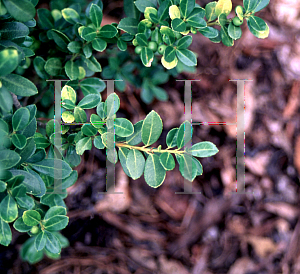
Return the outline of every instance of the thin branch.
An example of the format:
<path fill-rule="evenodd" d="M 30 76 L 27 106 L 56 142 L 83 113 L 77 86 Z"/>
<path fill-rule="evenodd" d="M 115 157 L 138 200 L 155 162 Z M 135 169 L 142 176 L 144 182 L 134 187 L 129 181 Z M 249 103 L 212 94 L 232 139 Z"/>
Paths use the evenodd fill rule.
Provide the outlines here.
<path fill-rule="evenodd" d="M 14 93 L 10 92 L 11 96 L 12 94 L 13 102 L 14 106 L 18 109 L 22 107 L 22 106 L 17 98 L 17 97 Z"/>

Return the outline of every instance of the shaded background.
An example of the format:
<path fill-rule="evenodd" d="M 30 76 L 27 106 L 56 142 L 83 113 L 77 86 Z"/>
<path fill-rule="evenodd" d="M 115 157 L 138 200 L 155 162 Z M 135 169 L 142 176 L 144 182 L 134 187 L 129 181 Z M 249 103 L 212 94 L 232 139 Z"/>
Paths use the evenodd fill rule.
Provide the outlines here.
<path fill-rule="evenodd" d="M 182 191 L 184 181 L 177 164 L 173 171 L 167 173 L 165 182 L 157 189 L 149 188 L 143 177 L 134 181 L 125 175 L 120 164 L 116 164 L 116 191 L 123 191 L 124 195 L 102 195 L 97 193 L 106 189 L 106 152 L 95 149 L 84 154 L 81 164 L 76 168 L 80 177 L 75 185 L 68 189 L 69 194 L 65 201 L 69 210 L 70 224 L 61 232 L 70 240 L 70 246 L 62 250 L 60 261 L 46 258 L 34 265 L 22 262 L 18 254 L 21 244 L 29 237 L 14 230 L 12 243 L 8 248 L 0 246 L 0 257 L 1 273 L 92 273 L 145 274 L 150 273 L 191 274 L 228 273 L 233 274 L 300 273 L 299 175 L 300 171 L 300 22 L 300 3 L 296 0 L 273 0 L 266 8 L 256 14 L 267 22 L 270 28 L 269 38 L 262 40 L 255 37 L 249 32 L 245 22 L 242 26 L 243 34 L 233 47 L 227 47 L 222 44 L 215 44 L 200 34 L 193 36 L 192 50 L 198 54 L 198 66 L 195 74 L 181 73 L 177 79 L 197 79 L 202 81 L 192 83 L 193 122 L 236 122 L 236 84 L 228 79 L 253 79 L 245 84 L 245 144 L 246 190 L 255 195 L 231 195 L 236 186 L 236 126 L 222 125 L 209 125 L 194 126 L 193 143 L 211 140 L 219 149 L 219 154 L 201 160 L 205 174 L 197 177 L 193 183 L 193 191 L 201 191 L 204 195 L 175 195 L 175 192 Z M 121 100 L 120 115 L 129 119 L 134 123 L 142 119 L 153 109 L 162 117 L 164 128 L 162 136 L 156 144 L 164 147 L 166 134 L 171 128 L 179 126 L 184 120 L 184 84 L 173 78 L 162 87 L 168 92 L 169 102 L 154 101 L 151 105 L 144 105 L 139 96 L 140 91 L 129 85 L 124 93 L 117 92 Z M 117 22 L 123 17 L 123 1 L 104 1 L 105 20 Z M 211 1 L 196 1 L 202 6 Z M 234 7 L 243 1 L 233 1 Z M 47 5 L 45 0 L 37 8 Z M 106 99 L 105 90 L 102 94 Z"/>

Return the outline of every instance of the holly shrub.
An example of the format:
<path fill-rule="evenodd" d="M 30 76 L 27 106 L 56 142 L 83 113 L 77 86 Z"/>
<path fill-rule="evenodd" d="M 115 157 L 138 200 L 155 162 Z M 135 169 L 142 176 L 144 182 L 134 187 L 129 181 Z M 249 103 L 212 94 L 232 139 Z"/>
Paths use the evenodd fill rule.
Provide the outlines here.
<path fill-rule="evenodd" d="M 210 142 L 195 143 L 189 148 L 184 148 L 192 136 L 184 136 L 185 130 L 193 127 L 189 121 L 184 121 L 180 126 L 169 131 L 166 138 L 167 149 L 151 147 L 162 134 L 163 122 L 158 113 L 152 111 L 142 120 L 133 125 L 129 120 L 116 116 L 120 103 L 119 97 L 112 92 L 103 103 L 101 93 L 106 87 L 105 81 L 92 75 L 99 72 L 104 79 L 120 79 L 114 84 L 120 92 L 124 91 L 127 82 L 141 89 L 141 99 L 148 104 L 155 98 L 162 101 L 168 100 L 168 93 L 159 86 L 183 71 L 194 72 L 198 57 L 188 48 L 192 43 L 192 34 L 202 34 L 214 43 L 222 43 L 226 46 L 233 46 L 235 40 L 241 39 L 242 31 L 240 26 L 245 21 L 252 34 L 259 38 L 266 38 L 270 32 L 267 24 L 254 14 L 268 5 L 269 0 L 244 0 L 242 5 L 235 8 L 235 18 L 227 18 L 232 10 L 231 0 L 221 0 L 208 3 L 204 9 L 191 0 L 124 0 L 125 17 L 118 23 L 101 25 L 103 14 L 103 3 L 98 0 L 87 3 L 83 0 L 50 0 L 50 10 L 42 8 L 35 10 L 39 0 L 0 0 L 0 198 L 0 244 L 8 246 L 12 239 L 10 223 L 17 231 L 27 233 L 31 237 L 22 245 L 21 254 L 23 260 L 33 263 L 40 261 L 45 254 L 51 258 L 59 258 L 61 249 L 69 245 L 68 241 L 59 231 L 68 225 L 67 209 L 63 199 L 67 196 L 67 189 L 77 181 L 77 171 L 71 169 L 80 164 L 82 154 L 94 146 L 98 149 L 106 149 L 108 139 L 115 138 L 114 155 L 107 155 L 109 161 L 116 163 L 119 159 L 125 173 L 134 180 L 142 176 L 150 187 L 159 187 L 163 182 L 167 172 L 175 168 L 174 154 L 183 178 L 192 181 L 203 172 L 201 163 L 195 157 L 208 157 L 216 154 L 219 150 Z M 65 79 L 61 93 L 62 121 L 66 123 L 83 123 L 75 129 L 68 125 L 61 125 L 62 146 L 55 149 L 54 136 L 54 119 L 48 121 L 47 125 L 37 122 L 37 115 L 44 117 L 53 117 L 53 101 L 49 100 L 54 92 L 54 83 L 48 79 Z M 53 193 L 54 179 L 61 179 L 62 194 Z M 44 113 L 35 106 L 38 101 L 50 113 Z M 86 109 L 96 109 L 95 113 L 87 118 Z M 58 163 L 61 167 L 60 174 L 54 173 L 54 168 Z M 80 89 L 84 97 L 78 103 L 77 96 Z M 32 104 L 27 105 L 29 97 L 33 97 Z M 107 130 L 114 127 L 115 135 Z M 100 61 L 108 65 L 102 68 Z"/>

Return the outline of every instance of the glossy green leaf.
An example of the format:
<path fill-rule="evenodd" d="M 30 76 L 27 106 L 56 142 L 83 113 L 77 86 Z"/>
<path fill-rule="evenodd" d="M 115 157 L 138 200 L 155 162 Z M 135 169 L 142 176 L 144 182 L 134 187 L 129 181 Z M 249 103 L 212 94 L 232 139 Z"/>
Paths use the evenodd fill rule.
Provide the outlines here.
<path fill-rule="evenodd" d="M 177 135 L 177 146 L 179 149 L 183 147 L 185 145 L 190 141 L 192 136 L 191 131 L 192 131 L 191 127 L 191 123 L 187 120 L 181 124 L 178 130 Z"/>
<path fill-rule="evenodd" d="M 11 243 L 12 237 L 11 229 L 10 228 L 9 224 L 0 218 L 0 244 L 6 246 L 7 246 Z"/>
<path fill-rule="evenodd" d="M 188 22 L 190 26 L 197 28 L 203 28 L 207 27 L 206 21 L 203 18 L 205 14 L 205 10 L 201 8 L 195 8 L 192 12 L 187 19 L 187 24 Z"/>
<path fill-rule="evenodd" d="M 63 179 L 69 176 L 72 171 L 70 167 L 66 162 L 59 159 L 45 159 L 43 160 L 35 163 L 31 163 L 32 168 L 41 173 L 52 177 L 58 179 Z"/>
<path fill-rule="evenodd" d="M 143 122 L 141 135 L 143 143 L 147 146 L 152 144 L 156 142 L 160 136 L 162 131 L 163 125 L 162 121 L 160 117 L 156 112 L 152 110 L 146 117 Z"/>
<path fill-rule="evenodd" d="M 80 85 L 82 92 L 83 90 L 84 95 L 86 95 L 90 93 L 94 93 L 101 92 L 106 88 L 106 85 L 104 81 L 98 78 L 87 78 L 83 80 L 79 83 L 79 87 Z"/>
<path fill-rule="evenodd" d="M 185 49 L 189 47 L 191 45 L 192 41 L 192 36 L 188 35 L 186 36 L 185 36 L 179 39 L 176 47 L 178 49 Z"/>
<path fill-rule="evenodd" d="M 195 1 L 193 0 L 180 0 L 180 9 L 182 14 L 184 18 L 187 18 L 193 10 L 195 6 Z"/>
<path fill-rule="evenodd" d="M 96 38 L 96 31 L 93 29 L 89 27 L 85 27 L 83 30 L 81 35 L 83 39 L 87 41 L 91 41 Z"/>
<path fill-rule="evenodd" d="M 35 58 L 33 62 L 34 68 L 39 77 L 43 79 L 48 79 L 49 77 L 48 73 L 46 72 L 44 67 L 45 67 L 46 62 L 42 57 L 39 56 L 35 57 Z"/>
<path fill-rule="evenodd" d="M 215 38 L 219 35 L 219 31 L 216 29 L 212 27 L 205 27 L 207 28 L 199 29 L 199 32 L 203 35 L 208 38 Z"/>
<path fill-rule="evenodd" d="M 177 144 L 177 140 L 178 128 L 175 128 L 171 129 L 168 133 L 166 137 L 166 143 L 169 148 L 175 147 Z"/>
<path fill-rule="evenodd" d="M 47 237 L 47 239 L 45 247 L 46 251 L 50 252 L 51 253 L 60 253 L 61 251 L 61 245 L 57 237 L 52 233 L 48 231 L 45 231 L 45 233 Z"/>
<path fill-rule="evenodd" d="M 71 86 L 65 85 L 62 90 L 61 93 L 61 97 L 62 101 L 66 100 L 67 99 L 71 101 L 75 104 L 76 102 L 76 93 L 75 91 Z M 52 130 L 51 131 L 52 133 Z"/>
<path fill-rule="evenodd" d="M 0 192 L 4 192 L 6 190 L 7 184 L 4 182 L 0 180 Z"/>
<path fill-rule="evenodd" d="M 240 39 L 242 35 L 242 31 L 241 28 L 236 26 L 231 22 L 228 27 L 228 34 L 231 38 L 235 40 Z"/>
<path fill-rule="evenodd" d="M 203 168 L 201 164 L 198 160 L 199 159 L 197 159 L 193 157 L 192 156 L 192 160 L 194 161 L 197 171 L 197 175 L 196 173 L 197 177 L 198 175 L 202 175 L 203 173 Z"/>
<path fill-rule="evenodd" d="M 74 62 L 70 60 L 65 64 L 65 71 L 67 75 L 70 79 L 70 80 L 74 80 L 78 79 L 79 73 L 79 69 L 78 65 Z"/>
<path fill-rule="evenodd" d="M 12 142 L 16 148 L 21 149 L 23 149 L 25 146 L 27 142 L 26 137 L 23 135 L 19 134 L 15 134 L 13 135 L 12 136 Z"/>
<path fill-rule="evenodd" d="M 18 53 L 16 49 L 10 48 L 9 49 L 5 49 L 1 51 L 0 52 L 0 76 L 4 76 L 11 73 L 11 72 L 15 70 L 18 65 L 19 61 L 18 60 Z"/>
<path fill-rule="evenodd" d="M 43 250 L 46 244 L 47 238 L 45 231 L 41 231 L 36 237 L 34 243 L 34 245 L 37 251 L 39 251 Z"/>
<path fill-rule="evenodd" d="M 106 112 L 106 116 L 108 117 L 112 117 L 119 109 L 120 105 L 120 100 L 116 93 L 111 93 L 107 98 L 104 105 L 104 111 Z M 102 118 L 99 112 L 98 113 L 98 108 L 97 106 L 97 111 L 98 115 Z M 99 110 L 100 112 L 100 109 Z"/>
<path fill-rule="evenodd" d="M 135 149 L 131 149 L 133 150 L 130 150 L 127 156 L 126 162 L 126 166 L 133 180 L 134 179 L 135 180 L 141 177 L 144 171 L 145 164 L 145 160 L 143 154 L 139 151 Z"/>
<path fill-rule="evenodd" d="M 50 144 L 47 138 L 43 137 L 45 136 L 39 133 L 35 133 L 34 137 L 34 141 L 36 145 L 36 148 L 39 149 L 43 148 L 47 148 Z"/>
<path fill-rule="evenodd" d="M 81 129 L 84 135 L 88 136 L 92 136 L 96 135 L 98 131 L 97 130 L 96 128 L 89 124 L 84 124 L 86 125 L 83 125 Z"/>
<path fill-rule="evenodd" d="M 78 155 L 82 155 L 83 154 L 85 150 L 91 150 L 92 148 L 92 142 L 91 137 L 85 137 L 81 139 L 76 143 L 76 152 Z"/>
<path fill-rule="evenodd" d="M 49 231 L 57 231 L 61 230 L 67 226 L 69 219 L 67 216 L 61 215 L 55 215 L 45 220 L 44 225 L 45 229 Z"/>
<path fill-rule="evenodd" d="M 117 28 L 115 26 L 111 25 L 103 25 L 105 26 L 101 27 L 100 32 L 100 36 L 107 38 L 113 38 L 118 32 Z"/>
<path fill-rule="evenodd" d="M 12 191 L 12 195 L 15 199 L 17 203 L 19 206 L 28 210 L 32 209 L 33 208 L 35 204 L 33 198 L 27 195 L 26 196 L 27 188 L 23 185 L 19 185 L 18 187 L 14 187 Z"/>
<path fill-rule="evenodd" d="M 143 46 L 140 57 L 144 66 L 149 67 L 150 67 L 154 57 L 153 51 L 148 48 L 144 47 Z"/>
<path fill-rule="evenodd" d="M 23 38 L 29 35 L 29 29 L 25 24 L 18 22 L 5 22 L 7 23 L 2 23 L 0 27 L 0 31 L 1 39 L 6 40 L 11 40 L 21 38 Z"/>
<path fill-rule="evenodd" d="M 217 2 L 215 1 L 208 3 L 205 8 L 205 15 L 208 22 L 211 21 L 215 20 L 218 17 L 215 12 L 215 9 Z"/>
<path fill-rule="evenodd" d="M 136 145 L 142 142 L 141 134 L 142 130 L 143 120 L 142 120 L 138 122 L 134 125 L 134 131 L 131 135 L 126 137 L 126 143 L 128 143 L 130 145 Z"/>
<path fill-rule="evenodd" d="M 1 201 L 0 206 L 0 216 L 2 220 L 8 223 L 13 222 L 18 216 L 18 209 L 17 204 L 14 198 L 9 194 L 5 196 L 5 198 Z"/>
<path fill-rule="evenodd" d="M 4 149 L 6 150 L 1 150 L 1 153 L 0 164 L 3 169 L 8 169 L 16 165 L 21 160 L 21 156 L 20 158 L 19 154 L 12 150 L 8 150 Z"/>
<path fill-rule="evenodd" d="M 101 66 L 100 64 L 94 56 L 89 57 L 91 58 L 85 60 L 85 62 L 88 68 L 89 69 L 94 72 L 101 72 L 102 70 Z"/>
<path fill-rule="evenodd" d="M 46 158 L 46 154 L 45 149 L 37 149 L 35 153 L 29 158 L 26 160 L 28 163 L 32 163 L 40 161 Z"/>
<path fill-rule="evenodd" d="M 54 19 L 51 13 L 48 9 L 47 9 L 42 8 L 37 10 L 37 14 L 39 19 L 39 22 L 42 28 L 45 29 L 53 29 L 54 27 Z"/>
<path fill-rule="evenodd" d="M 74 110 L 74 112 L 75 122 L 80 123 L 85 123 L 87 121 L 87 117 L 86 113 L 83 109 L 79 107 L 75 107 Z"/>
<path fill-rule="evenodd" d="M 2 76 L 1 79 L 0 79 L 3 85 L 8 90 L 19 96 L 32 96 L 38 93 L 38 91 L 36 87 L 32 82 L 25 78 L 19 75 L 13 74 L 8 74 L 10 75 Z"/>
<path fill-rule="evenodd" d="M 155 188 L 159 187 L 163 182 L 165 178 L 166 174 L 166 172 L 162 165 L 161 164 L 158 156 L 154 154 L 150 154 L 147 159 L 145 164 L 144 177 L 147 184 L 152 187 Z"/>
<path fill-rule="evenodd" d="M 28 232 L 31 228 L 31 226 L 27 226 L 24 222 L 21 216 L 20 218 L 19 218 L 14 222 L 13 226 L 17 231 L 22 232 Z M 1 244 L 1 240 L 0 242 Z"/>
<path fill-rule="evenodd" d="M 197 59 L 195 55 L 192 51 L 185 49 L 177 49 L 176 52 L 176 54 L 179 60 L 183 63 L 188 66 L 196 66 L 197 64 Z"/>
<path fill-rule="evenodd" d="M 24 128 L 25 128 L 29 121 L 30 115 L 30 113 L 28 109 L 24 107 L 21 107 L 15 112 L 12 118 L 12 122 L 13 130 L 16 131 L 20 130 Z"/>
<path fill-rule="evenodd" d="M 99 136 L 95 136 L 94 141 L 94 146 L 99 149 L 104 149 L 105 147 L 104 143 L 103 143 L 101 135 L 97 135 Z"/>
<path fill-rule="evenodd" d="M 97 50 L 97 51 L 101 52 L 105 50 L 107 46 L 107 42 L 100 38 L 97 38 L 92 41 L 92 45 L 93 49 Z"/>
<path fill-rule="evenodd" d="M 228 28 L 225 26 L 221 26 L 221 30 L 220 33 L 222 41 L 222 42 L 224 45 L 230 47 L 228 46 L 232 46 L 234 45 L 234 41 L 228 34 Z"/>
<path fill-rule="evenodd" d="M 146 8 L 149 7 L 157 8 L 156 7 L 156 1 L 150 0 L 138 0 L 134 2 L 135 5 L 139 11 L 144 13 Z"/>
<path fill-rule="evenodd" d="M 256 6 L 254 10 L 254 12 L 257 12 L 263 9 L 264 8 L 269 4 L 270 0 L 258 0 Z"/>
<path fill-rule="evenodd" d="M 92 4 L 89 11 L 89 16 L 93 24 L 96 28 L 99 28 L 101 25 L 102 20 L 103 16 L 102 10 L 101 9 L 98 5 Z"/>
<path fill-rule="evenodd" d="M 167 46 L 164 52 L 164 58 L 166 62 L 173 62 L 175 58 L 176 58 L 175 53 L 176 50 L 171 46 Z"/>
<path fill-rule="evenodd" d="M 126 165 L 127 156 L 129 152 L 129 149 L 123 147 L 119 147 L 118 155 L 119 155 L 120 162 L 124 171 L 127 176 L 131 177 L 131 174 L 130 174 L 128 169 Z"/>
<path fill-rule="evenodd" d="M 42 179 L 39 174 L 34 171 L 30 168 L 29 167 L 25 167 L 26 172 L 33 176 L 38 183 L 39 185 L 40 192 L 37 194 L 34 195 L 37 197 L 42 197 L 46 192 L 46 188 L 45 183 Z"/>
<path fill-rule="evenodd" d="M 166 153 L 162 153 L 159 157 L 159 160 L 161 164 L 165 170 L 173 170 L 175 167 L 175 162 L 173 157 L 171 153 L 165 152 Z"/>
<path fill-rule="evenodd" d="M 219 151 L 215 145 L 213 143 L 204 141 L 206 142 L 202 142 L 194 144 L 191 148 L 186 151 L 194 156 L 199 157 L 209 157 L 215 155 Z"/>
<path fill-rule="evenodd" d="M 13 101 L 12 96 L 8 90 L 2 86 L 2 88 L 0 88 L 0 108 L 4 113 L 7 112 L 11 112 L 13 107 Z M 1 132 L 1 128 L 0 130 Z"/>
<path fill-rule="evenodd" d="M 250 31 L 250 32 L 258 38 L 263 39 L 268 37 L 269 35 L 269 28 L 265 21 L 262 19 L 258 17 L 254 16 L 250 16 L 247 20 L 247 24 Z"/>
<path fill-rule="evenodd" d="M 136 39 L 139 45 L 140 46 L 148 47 L 146 46 L 148 46 L 148 40 L 146 36 L 144 35 L 146 34 L 140 33 L 138 34 L 137 34 L 135 39 Z"/>
<path fill-rule="evenodd" d="M 69 43 L 67 47 L 70 52 L 75 53 L 80 53 L 82 48 L 83 47 L 82 42 L 78 41 L 73 41 Z"/>
<path fill-rule="evenodd" d="M 41 199 L 40 201 L 41 203 L 50 207 L 57 206 L 61 206 L 66 207 L 66 206 L 63 200 L 62 195 L 63 194 L 45 194 Z M 60 191 L 59 189 L 58 191 Z"/>
<path fill-rule="evenodd" d="M 58 58 L 51 58 L 47 60 L 44 68 L 47 73 L 52 76 L 55 76 L 60 74 L 62 69 L 62 63 L 60 59 Z"/>
<path fill-rule="evenodd" d="M 90 109 L 95 107 L 99 104 L 101 99 L 99 94 L 88 94 L 78 103 L 78 107 L 81 107 L 83 109 Z"/>
<path fill-rule="evenodd" d="M 97 115 L 93 114 L 90 117 L 90 121 L 93 127 L 95 127 L 97 129 L 102 128 L 104 123 L 103 123 L 101 118 Z"/>
<path fill-rule="evenodd" d="M 57 30 L 54 30 L 54 29 L 49 32 L 51 32 L 51 36 L 54 40 L 55 42 L 62 50 L 67 51 L 67 47 L 70 42 L 70 39 L 63 33 Z"/>
<path fill-rule="evenodd" d="M 55 207 L 51 207 L 46 213 L 44 217 L 44 221 L 45 221 L 55 216 L 61 216 L 59 215 L 65 216 L 67 212 L 66 213 L 66 208 L 65 208 L 61 206 L 53 206 Z"/>
<path fill-rule="evenodd" d="M 36 263 L 42 259 L 44 255 L 43 251 L 36 251 L 34 244 L 35 237 L 31 237 L 22 245 L 21 250 L 21 255 L 22 259 L 27 261 L 32 264 Z"/>
<path fill-rule="evenodd" d="M 127 43 L 122 40 L 123 39 L 118 39 L 117 44 L 118 49 L 122 51 L 126 51 L 127 49 Z"/>
<path fill-rule="evenodd" d="M 30 226 L 34 226 L 38 224 L 41 220 L 41 216 L 38 211 L 32 210 L 28 210 L 23 213 L 22 218 L 25 224 L 26 225 Z"/>
<path fill-rule="evenodd" d="M 184 32 L 186 29 L 186 24 L 183 20 L 179 18 L 176 18 L 172 20 L 171 25 L 173 30 L 179 32 Z"/>
<path fill-rule="evenodd" d="M 192 182 L 195 178 L 197 175 L 197 168 L 195 163 L 190 155 L 183 155 L 179 157 L 179 170 L 184 178 Z"/>
<path fill-rule="evenodd" d="M 127 137 L 134 133 L 134 128 L 131 122 L 128 120 L 124 118 L 116 118 L 114 122 L 115 132 L 115 134 L 121 137 Z"/>
<path fill-rule="evenodd" d="M 13 18 L 17 20 L 17 21 L 24 22 L 28 21 L 34 17 L 36 12 L 34 5 L 29 1 L 9 0 L 4 0 L 1 2 L 3 2 L 6 8 Z"/>
<path fill-rule="evenodd" d="M 125 17 L 127 18 L 123 18 L 119 23 L 117 28 L 122 30 L 132 35 L 135 35 L 138 31 L 138 25 L 139 21 L 137 19 L 133 18 Z"/>
<path fill-rule="evenodd" d="M 66 178 L 62 180 L 62 189 L 66 189 L 71 186 L 74 185 L 78 178 L 78 174 L 76 170 L 73 170 L 70 175 Z"/>
<path fill-rule="evenodd" d="M 85 44 L 83 48 L 83 52 L 86 58 L 90 58 L 91 57 L 93 52 L 93 48 L 91 43 L 87 43 L 89 44 Z"/>
<path fill-rule="evenodd" d="M 75 10 L 71 8 L 66 8 L 61 11 L 61 12 L 64 19 L 68 22 L 72 24 L 75 24 L 80 21 L 80 17 L 76 10 Z"/>
<path fill-rule="evenodd" d="M 231 0 L 218 0 L 218 1 L 215 7 L 215 13 L 218 17 L 221 14 L 226 14 L 224 15 L 228 16 L 232 9 L 232 4 Z"/>

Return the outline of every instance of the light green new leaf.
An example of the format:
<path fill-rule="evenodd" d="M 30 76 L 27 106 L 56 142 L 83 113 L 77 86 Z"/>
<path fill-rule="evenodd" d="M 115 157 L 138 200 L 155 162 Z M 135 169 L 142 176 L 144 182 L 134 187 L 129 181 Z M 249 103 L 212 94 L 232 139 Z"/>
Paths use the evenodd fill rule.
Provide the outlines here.
<path fill-rule="evenodd" d="M 1 1 L 3 2 L 7 10 L 12 16 L 12 17 L 18 21 L 22 22 L 26 22 L 32 19 L 35 15 L 36 11 L 34 6 L 30 1 L 10 0 L 5 0 Z"/>
<path fill-rule="evenodd" d="M 180 11 L 177 5 L 171 5 L 169 8 L 169 15 L 172 21 L 173 20 L 176 18 L 180 18 Z"/>
<path fill-rule="evenodd" d="M 121 137 L 127 137 L 133 134 L 134 132 L 134 128 L 131 122 L 128 120 L 124 118 L 116 118 L 114 122 L 115 130 L 115 134 Z"/>
<path fill-rule="evenodd" d="M 215 1 L 208 3 L 205 8 L 205 13 L 206 11 L 205 15 L 208 22 L 211 21 L 215 20 L 218 17 L 215 12 L 215 8 L 217 4 L 217 2 Z"/>
<path fill-rule="evenodd" d="M 176 52 L 176 54 L 178 58 L 181 62 L 187 66 L 196 66 L 197 64 L 197 59 L 195 55 L 192 51 L 185 49 L 177 49 Z"/>
<path fill-rule="evenodd" d="M 72 101 L 75 105 L 76 101 L 76 93 L 75 91 L 71 86 L 65 85 L 62 90 L 61 95 L 61 99 L 62 101 L 67 100 L 65 99 Z"/>
<path fill-rule="evenodd" d="M 32 96 L 38 93 L 38 91 L 36 87 L 32 82 L 25 78 L 19 75 L 13 74 L 8 74 L 10 75 L 2 76 L 0 79 L 4 87 L 15 94 L 20 96 L 24 96 L 29 97 L 27 96 Z"/>
<path fill-rule="evenodd" d="M 264 20 L 258 17 L 254 16 L 249 16 L 251 17 L 247 18 L 247 24 L 250 31 L 250 32 L 258 38 L 263 39 L 268 37 L 269 35 L 269 27 Z"/>
<path fill-rule="evenodd" d="M 213 143 L 205 141 L 206 142 L 201 142 L 193 145 L 190 149 L 187 150 L 187 152 L 192 154 L 193 156 L 200 157 L 209 157 L 215 155 L 219 151 L 215 145 Z"/>
<path fill-rule="evenodd" d="M 183 17 L 186 18 L 188 17 L 193 10 L 195 6 L 195 0 L 180 0 L 180 9 Z"/>
<path fill-rule="evenodd" d="M 138 122 L 134 125 L 134 132 L 130 136 L 126 137 L 126 143 L 128 143 L 130 145 L 136 145 L 142 142 L 141 134 L 142 130 L 143 120 L 142 120 Z"/>
<path fill-rule="evenodd" d="M 23 129 L 27 126 L 28 122 L 29 122 L 30 114 L 29 110 L 25 107 L 21 107 L 15 112 L 12 118 L 12 122 L 13 130 L 16 131 Z"/>
<path fill-rule="evenodd" d="M 6 246 L 8 246 L 10 243 L 12 239 L 12 235 L 11 230 L 9 224 L 0 218 L 0 244 Z"/>
<path fill-rule="evenodd" d="M 192 136 L 192 129 L 191 124 L 190 122 L 186 120 L 180 126 L 177 133 L 177 146 L 179 149 L 183 147 L 185 145 L 191 140 Z"/>
<path fill-rule="evenodd" d="M 58 58 L 51 58 L 47 60 L 44 68 L 47 73 L 52 76 L 55 76 L 60 74 L 62 69 L 62 63 L 60 59 Z"/>
<path fill-rule="evenodd" d="M 79 22 L 80 21 L 80 17 L 76 10 L 75 10 L 71 8 L 66 8 L 61 11 L 62 13 L 63 18 L 68 22 L 72 24 L 75 24 Z"/>
<path fill-rule="evenodd" d="M 135 180 L 141 177 L 144 171 L 145 161 L 143 154 L 139 151 L 135 149 L 133 149 L 128 152 L 126 162 L 126 166 L 132 178 Z"/>
<path fill-rule="evenodd" d="M 49 253 L 59 254 L 61 251 L 61 245 L 58 239 L 53 233 L 46 231 L 45 232 L 47 239 L 45 247 L 46 251 L 51 252 Z"/>
<path fill-rule="evenodd" d="M 34 210 L 28 210 L 23 213 L 22 218 L 25 224 L 29 226 L 34 226 L 38 224 L 41 220 L 41 216 L 39 212 Z"/>
<path fill-rule="evenodd" d="M 148 48 L 144 47 L 143 46 L 140 57 L 144 66 L 149 67 L 150 67 L 154 57 L 153 51 Z"/>
<path fill-rule="evenodd" d="M 75 107 L 74 110 L 74 112 L 75 122 L 80 123 L 85 123 L 87 121 L 87 117 L 86 113 L 83 109 L 79 107 Z"/>
<path fill-rule="evenodd" d="M 9 74 L 15 70 L 18 65 L 19 61 L 18 60 L 18 52 L 17 50 L 12 48 L 8 48 L 1 51 L 0 52 L 0 76 L 4 76 Z"/>
<path fill-rule="evenodd" d="M 18 216 L 18 209 L 17 204 L 14 198 L 9 194 L 1 201 L 0 206 L 0 215 L 1 219 L 8 223 L 13 222 Z"/>
<path fill-rule="evenodd" d="M 66 162 L 59 159 L 45 159 L 43 160 L 35 163 L 31 163 L 32 168 L 41 173 L 52 177 L 56 179 L 63 179 L 69 176 L 72 171 L 70 167 Z"/>
<path fill-rule="evenodd" d="M 22 149 L 26 146 L 27 140 L 25 136 L 21 134 L 16 134 L 12 135 L 12 142 L 16 148 L 21 149 Z"/>
<path fill-rule="evenodd" d="M 43 250 L 46 244 L 47 238 L 45 231 L 41 231 L 36 237 L 34 243 L 34 245 L 37 251 L 39 251 Z"/>
<path fill-rule="evenodd" d="M 74 62 L 70 60 L 65 64 L 65 71 L 67 75 L 70 79 L 70 80 L 74 80 L 78 79 L 79 73 L 79 69 L 78 65 Z"/>
<path fill-rule="evenodd" d="M 218 17 L 221 14 L 226 14 L 224 15 L 228 16 L 232 9 L 232 4 L 231 0 L 219 0 L 216 5 L 215 9 L 215 13 Z"/>
<path fill-rule="evenodd" d="M 141 135 L 143 143 L 147 146 L 148 146 L 156 142 L 160 136 L 163 128 L 163 124 L 161 119 L 159 115 L 156 112 L 152 110 L 146 117 L 143 122 L 142 129 L 142 133 Z"/>
<path fill-rule="evenodd" d="M 175 161 L 171 153 L 165 152 L 166 153 L 162 153 L 159 157 L 159 160 L 161 164 L 165 170 L 173 170 L 175 167 Z"/>
<path fill-rule="evenodd" d="M 95 107 L 100 103 L 101 99 L 99 94 L 88 94 L 78 103 L 78 107 L 81 107 L 83 109 L 90 109 Z"/>
<path fill-rule="evenodd" d="M 94 4 L 92 4 L 90 8 L 89 15 L 90 18 L 93 24 L 96 28 L 99 28 L 101 25 L 102 20 L 103 16 L 102 10 L 101 9 L 98 5 Z"/>
<path fill-rule="evenodd" d="M 85 150 L 91 150 L 92 148 L 92 142 L 91 137 L 85 137 L 81 139 L 76 143 L 76 152 L 78 155 L 82 155 L 83 154 Z"/>
<path fill-rule="evenodd" d="M 147 159 L 145 164 L 144 175 L 145 180 L 147 184 L 151 187 L 156 188 L 160 186 L 163 182 L 165 178 L 166 174 L 166 171 L 161 164 L 158 156 L 154 154 L 150 154 Z"/>
<path fill-rule="evenodd" d="M 117 94 L 113 93 L 107 97 L 107 98 L 104 105 L 104 113 L 105 113 L 107 117 L 111 117 L 119 110 L 120 104 L 120 100 Z M 97 114 L 102 118 L 106 118 L 101 116 L 102 115 L 103 115 L 100 111 L 103 106 L 101 103 L 97 108 Z M 98 108 L 99 106 L 99 110 Z"/>
<path fill-rule="evenodd" d="M 75 118 L 72 112 L 70 111 L 66 111 L 62 113 L 62 120 L 66 123 L 70 123 L 74 122 Z"/>

